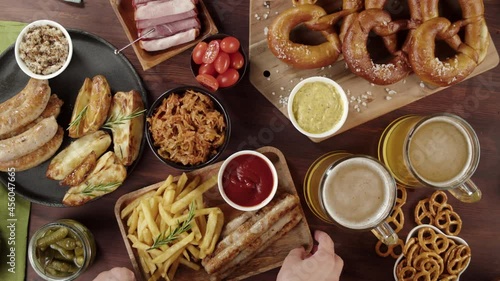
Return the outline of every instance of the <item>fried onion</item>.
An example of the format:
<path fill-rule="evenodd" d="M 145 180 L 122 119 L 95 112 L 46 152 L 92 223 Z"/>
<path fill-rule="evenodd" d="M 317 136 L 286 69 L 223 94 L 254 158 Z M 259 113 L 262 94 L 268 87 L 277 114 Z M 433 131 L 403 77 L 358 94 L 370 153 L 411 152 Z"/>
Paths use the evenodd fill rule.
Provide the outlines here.
<path fill-rule="evenodd" d="M 150 125 L 149 129 L 152 135 L 153 141 L 159 155 L 168 160 L 185 165 L 197 165 L 205 162 L 215 155 L 224 142 L 225 138 L 226 123 L 223 114 L 216 109 L 212 100 L 206 95 L 192 90 L 188 90 L 181 94 L 173 93 L 163 100 L 161 104 L 147 121 Z"/>

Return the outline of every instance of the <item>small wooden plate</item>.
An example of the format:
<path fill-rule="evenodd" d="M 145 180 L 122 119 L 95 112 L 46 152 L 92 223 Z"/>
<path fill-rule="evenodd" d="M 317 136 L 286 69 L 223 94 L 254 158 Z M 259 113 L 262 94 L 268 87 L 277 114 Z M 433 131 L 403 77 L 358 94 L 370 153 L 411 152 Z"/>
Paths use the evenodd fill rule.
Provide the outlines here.
<path fill-rule="evenodd" d="M 239 267 L 232 275 L 228 277 L 228 280 L 241 280 L 264 272 L 280 266 L 290 250 L 303 246 L 308 252 L 312 249 L 313 242 L 307 221 L 303 212 L 303 218 L 298 225 L 266 250 L 259 254 L 243 266 Z M 127 206 L 133 200 L 143 194 L 152 190 L 156 190 L 163 182 L 160 182 L 124 195 L 118 199 L 115 205 L 115 215 L 128 253 L 137 276 L 146 281 L 148 276 L 145 275 L 138 260 L 138 255 L 136 250 L 132 248 L 131 243 L 127 238 L 126 221 L 120 218 L 121 210 Z M 278 174 L 278 192 L 286 192 L 292 194 L 297 195 L 296 189 L 284 156 L 281 151 L 273 147 L 263 147 L 256 150 L 267 156 L 275 166 Z M 208 206 L 218 206 L 223 210 L 225 217 L 225 223 L 235 216 L 239 215 L 240 211 L 232 208 L 224 202 L 216 187 L 204 193 L 204 199 Z M 209 275 L 202 269 L 195 271 L 182 266 L 178 270 L 175 276 L 175 281 L 209 280 Z M 189 179 L 199 174 L 202 182 L 212 176 L 217 174 L 223 161 L 214 164 L 192 172 L 187 173 Z M 173 180 L 177 180 L 180 176 L 176 176 Z"/>
<path fill-rule="evenodd" d="M 201 27 L 200 34 L 196 40 L 174 47 L 162 51 L 150 52 L 144 50 L 137 44 L 133 44 L 132 46 L 144 71 L 190 48 L 202 40 L 211 35 L 218 33 L 218 30 L 205 5 L 202 0 L 197 4 L 199 18 L 201 23 Z M 111 5 L 125 32 L 130 42 L 132 42 L 137 39 L 138 35 L 134 17 L 134 8 L 131 0 L 110 0 Z"/>

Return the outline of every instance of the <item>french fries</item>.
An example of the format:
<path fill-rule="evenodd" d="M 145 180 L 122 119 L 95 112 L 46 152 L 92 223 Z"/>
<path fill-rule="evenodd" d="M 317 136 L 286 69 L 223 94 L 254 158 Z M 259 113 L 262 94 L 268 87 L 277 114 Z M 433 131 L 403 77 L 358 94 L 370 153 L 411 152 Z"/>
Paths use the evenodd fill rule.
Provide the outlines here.
<path fill-rule="evenodd" d="M 128 237 L 138 256 L 138 260 L 149 281 L 164 279 L 172 281 L 179 266 L 183 266 L 196 271 L 201 268 L 198 262 L 213 252 L 221 234 L 224 222 L 224 215 L 219 207 L 205 207 L 203 201 L 203 194 L 217 184 L 217 179 L 215 175 L 202 182 L 199 176 L 190 179 L 184 172 L 176 182 L 173 176 L 168 176 L 158 189 L 147 192 L 130 202 L 121 212 L 121 219 L 126 222 Z"/>

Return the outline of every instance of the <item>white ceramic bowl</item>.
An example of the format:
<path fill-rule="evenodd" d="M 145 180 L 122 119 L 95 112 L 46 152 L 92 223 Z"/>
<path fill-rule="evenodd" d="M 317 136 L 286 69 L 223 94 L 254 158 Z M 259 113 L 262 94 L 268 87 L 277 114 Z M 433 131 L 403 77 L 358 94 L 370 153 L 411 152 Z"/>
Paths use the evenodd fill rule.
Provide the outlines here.
<path fill-rule="evenodd" d="M 62 73 L 66 69 L 70 62 L 72 57 L 73 51 L 73 46 L 71 38 L 67 30 L 63 26 L 56 22 L 49 20 L 37 20 L 27 25 L 19 34 L 15 43 L 15 56 L 17 63 L 23 72 L 29 76 L 36 79 L 50 79 L 55 77 Z M 68 55 L 66 60 L 62 66 L 56 71 L 46 75 L 38 74 L 34 73 L 27 67 L 25 63 L 20 57 L 19 52 L 19 48 L 23 38 L 30 28 L 38 26 L 43 26 L 45 25 L 49 25 L 57 28 L 62 31 L 65 37 L 68 42 Z"/>
<path fill-rule="evenodd" d="M 468 243 L 460 237 L 447 235 L 445 234 L 439 229 L 432 225 L 426 224 L 422 224 L 424 225 L 419 225 L 413 228 L 409 233 L 406 240 L 405 245 L 412 237 L 416 237 L 418 233 L 418 230 L 425 227 L 429 227 L 433 229 L 436 233 L 442 234 L 449 238 L 454 240 L 457 244 L 462 245 L 467 245 L 468 247 Z M 404 255 L 402 255 L 396 260 L 393 271 L 394 279 L 394 280 L 398 281 L 397 274 L 396 275 L 397 266 L 402 259 L 403 259 Z M 469 258 L 469 262 L 464 268 L 458 275 L 456 281 L 459 281 L 461 275 L 467 268 L 470 263 L 470 259 Z"/>
<path fill-rule="evenodd" d="M 348 115 L 349 107 L 349 103 L 345 92 L 340 85 L 331 79 L 323 77 L 316 76 L 305 79 L 298 83 L 292 90 L 289 96 L 287 110 L 289 118 L 296 129 L 303 134 L 309 137 L 314 138 L 323 138 L 328 137 L 334 134 L 342 127 L 346 120 Z M 295 97 L 298 91 L 307 83 L 311 83 L 314 82 L 322 82 L 333 86 L 340 96 L 340 100 L 342 104 L 343 110 L 340 120 L 330 129 L 321 133 L 312 133 L 305 130 L 299 125 L 293 112 L 293 105 Z"/>
<path fill-rule="evenodd" d="M 264 155 L 256 151 L 250 150 L 244 150 L 235 153 L 228 157 L 222 164 L 219 170 L 218 175 L 218 186 L 220 194 L 227 204 L 234 208 L 238 210 L 245 211 L 255 211 L 265 206 L 272 200 L 276 193 L 278 186 L 278 179 L 277 172 L 275 167 L 269 159 Z M 248 155 L 255 156 L 261 159 L 266 163 L 270 170 L 273 178 L 273 183 L 270 194 L 262 201 L 259 204 L 251 206 L 243 206 L 238 204 L 234 202 L 226 195 L 223 184 L 223 176 L 225 171 L 232 160 L 241 155 Z"/>

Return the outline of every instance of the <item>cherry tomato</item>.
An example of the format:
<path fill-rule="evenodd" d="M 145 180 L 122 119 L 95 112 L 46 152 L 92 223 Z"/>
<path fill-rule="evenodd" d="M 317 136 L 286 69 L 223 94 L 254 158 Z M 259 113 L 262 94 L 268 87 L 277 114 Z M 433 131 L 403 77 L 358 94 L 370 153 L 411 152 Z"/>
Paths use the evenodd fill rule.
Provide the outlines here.
<path fill-rule="evenodd" d="M 219 42 L 216 40 L 212 40 L 208 45 L 207 49 L 202 59 L 203 63 L 213 63 L 219 54 L 220 46 Z"/>
<path fill-rule="evenodd" d="M 226 53 L 222 51 L 220 51 L 219 54 L 215 60 L 213 64 L 216 71 L 220 74 L 226 72 L 230 65 L 230 56 Z"/>
<path fill-rule="evenodd" d="M 198 74 L 207 74 L 213 76 L 216 72 L 215 67 L 214 69 L 214 64 L 203 64 L 199 67 Z"/>
<path fill-rule="evenodd" d="M 233 85 L 237 82 L 239 78 L 239 74 L 237 70 L 233 68 L 229 68 L 227 71 L 217 76 L 217 80 L 220 87 L 228 87 Z"/>
<path fill-rule="evenodd" d="M 234 53 L 238 51 L 240 47 L 240 43 L 238 39 L 232 36 L 229 36 L 222 39 L 220 46 L 220 47 L 224 52 L 229 53 Z"/>
<path fill-rule="evenodd" d="M 193 61 L 197 64 L 201 64 L 202 62 L 203 57 L 207 49 L 208 45 L 206 42 L 202 42 L 202 41 L 198 43 L 193 50 L 192 57 Z"/>
<path fill-rule="evenodd" d="M 206 74 L 198 74 L 200 75 L 196 76 L 196 80 L 202 85 L 212 91 L 216 91 L 219 87 L 219 84 L 216 78 L 213 76 Z"/>
<path fill-rule="evenodd" d="M 244 65 L 244 58 L 240 51 L 230 54 L 231 66 L 232 67 L 236 69 L 241 69 Z"/>

